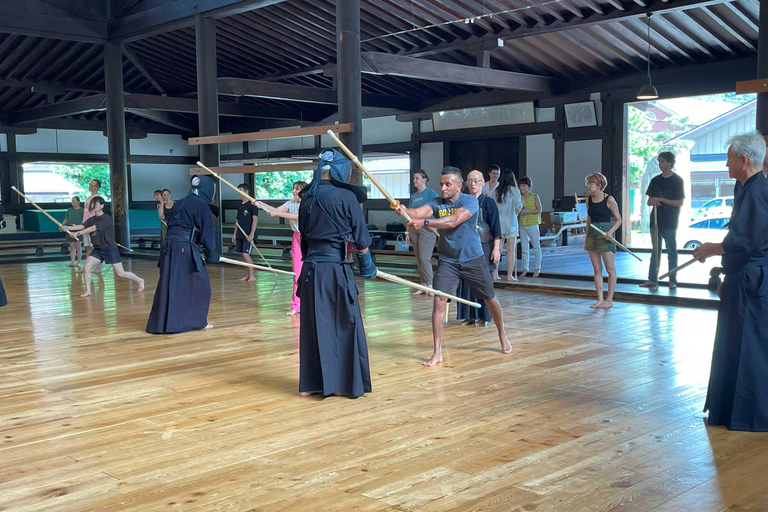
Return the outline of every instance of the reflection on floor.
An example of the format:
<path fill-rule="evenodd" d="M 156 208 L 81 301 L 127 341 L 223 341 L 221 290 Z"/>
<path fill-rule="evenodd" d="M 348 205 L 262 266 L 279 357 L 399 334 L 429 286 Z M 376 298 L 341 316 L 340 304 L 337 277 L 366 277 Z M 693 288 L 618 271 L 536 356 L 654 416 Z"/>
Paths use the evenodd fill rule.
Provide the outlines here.
<path fill-rule="evenodd" d="M 593 300 L 509 291 L 498 292 L 513 353 L 501 354 L 493 327 L 464 327 L 451 320 L 445 331 L 444 363 L 430 370 L 420 364 L 431 352 L 430 301 L 391 283 L 358 280 L 370 355 L 373 392 L 358 399 L 297 397 L 298 317 L 287 317 L 291 290 L 290 279 L 259 273 L 255 283 L 238 282 L 243 269 L 210 265 L 212 300 L 209 318 L 214 330 L 155 337 L 143 332 L 158 275 L 154 260 L 126 260 L 126 266 L 147 280 L 146 292 L 106 271 L 95 281 L 93 298 L 79 298 L 84 283 L 61 262 L 0 266 L 10 303 L 0 313 L 0 509 L 19 511 L 118 511 L 122 512 L 243 510 L 294 511 L 465 511 L 472 510 L 601 511 L 766 510 L 768 503 L 768 436 L 706 427 L 702 412 L 717 314 L 710 310 L 618 303 L 610 310 L 590 310 Z"/>

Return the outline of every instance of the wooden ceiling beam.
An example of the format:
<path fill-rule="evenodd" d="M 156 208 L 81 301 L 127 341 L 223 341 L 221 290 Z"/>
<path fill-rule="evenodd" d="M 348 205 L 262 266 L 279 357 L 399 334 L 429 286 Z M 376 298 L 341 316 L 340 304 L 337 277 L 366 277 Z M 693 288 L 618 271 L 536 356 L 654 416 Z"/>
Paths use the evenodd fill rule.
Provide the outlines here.
<path fill-rule="evenodd" d="M 273 140 L 278 139 L 317 135 L 325 135 L 329 129 L 336 133 L 347 133 L 355 131 L 353 123 L 344 123 L 342 124 L 337 124 L 298 128 L 293 128 L 237 134 L 220 135 L 216 136 L 195 137 L 188 140 L 189 145 L 195 145 L 263 140 Z"/>
<path fill-rule="evenodd" d="M 252 174 L 272 172 L 285 172 L 307 170 L 313 170 L 318 166 L 312 162 L 307 163 L 273 164 L 251 165 L 230 166 L 208 167 L 213 171 L 219 174 Z M 209 175 L 207 171 L 199 167 L 193 167 L 189 169 L 190 175 Z"/>
<path fill-rule="evenodd" d="M 281 100 L 336 105 L 338 101 L 338 94 L 336 90 L 281 83 L 252 80 L 237 78 L 218 78 L 219 94 L 235 96 L 248 96 Z M 363 93 L 362 97 L 363 105 L 414 111 L 420 110 L 421 103 L 410 98 L 378 94 Z"/>
<path fill-rule="evenodd" d="M 452 83 L 482 87 L 529 91 L 550 92 L 557 81 L 549 77 L 502 71 L 427 60 L 381 53 L 363 52 L 361 56 L 363 60 L 361 69 L 365 73 L 396 76 L 432 81 Z"/>

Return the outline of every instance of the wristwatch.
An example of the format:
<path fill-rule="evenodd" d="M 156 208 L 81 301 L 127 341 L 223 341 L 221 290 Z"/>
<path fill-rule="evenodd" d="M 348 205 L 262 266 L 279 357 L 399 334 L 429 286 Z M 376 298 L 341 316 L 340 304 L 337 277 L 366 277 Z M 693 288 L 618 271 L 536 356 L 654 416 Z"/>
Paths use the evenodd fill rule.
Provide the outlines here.
<path fill-rule="evenodd" d="M 424 222 L 424 226 L 428 226 L 429 224 L 429 219 L 425 219 Z"/>

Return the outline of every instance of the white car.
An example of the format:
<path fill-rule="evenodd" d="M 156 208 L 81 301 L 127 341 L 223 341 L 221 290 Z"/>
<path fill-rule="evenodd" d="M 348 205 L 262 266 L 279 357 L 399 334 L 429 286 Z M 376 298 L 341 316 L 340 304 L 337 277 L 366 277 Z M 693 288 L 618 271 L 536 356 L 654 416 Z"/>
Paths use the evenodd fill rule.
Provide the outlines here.
<path fill-rule="evenodd" d="M 733 196 L 728 196 L 726 197 L 719 197 L 706 202 L 706 203 L 692 213 L 691 222 L 705 218 L 722 217 L 729 218 L 731 214 L 733 205 Z"/>
<path fill-rule="evenodd" d="M 711 218 L 697 221 L 684 228 L 678 229 L 677 239 L 678 243 L 682 243 L 682 248 L 692 250 L 707 242 L 714 243 L 721 243 L 726 235 L 728 231 L 727 223 L 729 222 L 729 217 L 719 217 Z"/>

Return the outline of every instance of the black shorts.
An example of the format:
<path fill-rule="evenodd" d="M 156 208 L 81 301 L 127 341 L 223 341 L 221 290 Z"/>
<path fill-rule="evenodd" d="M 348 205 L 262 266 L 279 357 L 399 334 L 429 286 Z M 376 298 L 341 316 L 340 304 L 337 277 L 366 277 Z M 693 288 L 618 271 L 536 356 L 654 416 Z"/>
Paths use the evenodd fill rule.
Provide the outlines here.
<path fill-rule="evenodd" d="M 236 252 L 240 253 L 244 253 L 251 254 L 252 249 L 252 245 L 246 239 L 236 238 Z"/>
<path fill-rule="evenodd" d="M 100 260 L 108 264 L 114 264 L 121 263 L 121 258 L 119 250 L 108 246 L 102 247 L 94 247 L 90 255 L 91 256 Z"/>
<path fill-rule="evenodd" d="M 433 282 L 434 288 L 442 292 L 455 295 L 460 280 L 463 280 L 470 288 L 474 296 L 479 300 L 486 300 L 494 298 L 495 294 L 492 277 L 485 256 L 482 256 L 463 263 L 452 263 L 439 260 L 437 269 L 435 273 Z"/>

